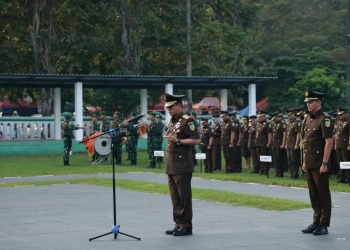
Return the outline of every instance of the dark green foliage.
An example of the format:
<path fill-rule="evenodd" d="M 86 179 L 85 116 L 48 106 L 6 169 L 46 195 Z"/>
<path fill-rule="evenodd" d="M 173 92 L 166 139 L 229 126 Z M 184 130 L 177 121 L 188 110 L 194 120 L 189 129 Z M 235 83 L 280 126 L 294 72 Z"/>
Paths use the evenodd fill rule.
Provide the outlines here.
<path fill-rule="evenodd" d="M 186 75 L 187 52 L 186 37 L 186 1 L 170 0 L 166 1 L 156 0 L 133 1 L 129 0 L 71 1 L 67 0 L 61 1 L 26 1 L 15 0 L 11 1 L 0 1 L 0 58 L 1 56 L 0 72 L 34 72 L 99 74 Z M 319 90 L 329 90 L 331 95 L 336 102 L 328 102 L 327 106 L 334 108 L 341 102 L 345 102 L 346 36 L 346 24 L 347 0 L 260 0 L 192 0 L 192 43 L 191 47 L 192 55 L 193 75 L 277 75 L 279 79 L 264 86 L 258 86 L 258 100 L 269 96 L 269 111 L 300 104 L 305 86 L 309 88 L 317 74 L 322 74 Z M 86 89 L 84 93 L 84 103 L 102 106 L 105 111 L 111 112 L 116 109 L 123 109 L 127 112 L 134 110 L 139 103 L 139 95 L 137 90 L 98 90 Z M 229 105 L 235 105 L 238 109 L 247 105 L 247 90 L 244 86 L 229 90 Z M 37 39 L 42 46 L 35 58 L 36 52 L 30 33 L 34 18 L 36 3 L 40 7 L 39 14 L 40 20 Z M 125 63 L 125 46 L 122 42 L 122 6 L 120 2 L 124 2 L 127 40 L 130 51 L 130 65 Z M 207 96 L 219 96 L 219 90 L 193 90 L 193 103 Z M 9 93 L 12 101 L 20 101 L 23 90 L 0 89 L 0 96 Z M 149 90 L 150 101 L 158 103 L 163 90 Z M 73 102 L 72 89 L 63 90 L 63 104 L 67 101 Z M 40 102 L 41 90 L 32 89 L 28 90 L 35 101 Z"/>

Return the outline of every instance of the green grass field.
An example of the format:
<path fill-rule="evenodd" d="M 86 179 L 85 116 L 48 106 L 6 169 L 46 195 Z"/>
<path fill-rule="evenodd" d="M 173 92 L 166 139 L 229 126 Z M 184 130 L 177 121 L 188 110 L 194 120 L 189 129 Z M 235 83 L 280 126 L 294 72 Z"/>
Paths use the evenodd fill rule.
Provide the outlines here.
<path fill-rule="evenodd" d="M 285 199 L 281 199 L 266 197 L 222 191 L 193 188 L 192 191 L 194 199 L 221 203 L 242 206 L 250 207 L 267 210 L 276 210 L 280 211 L 301 209 L 310 207 L 310 205 L 306 203 L 297 201 L 293 201 Z M 0 184 L 0 187 L 9 187 L 35 185 L 36 186 L 42 185 L 63 184 L 86 184 L 110 187 L 112 186 L 111 179 L 103 178 L 89 178 L 85 179 L 60 180 L 48 181 L 38 181 L 26 183 L 6 183 Z M 169 195 L 168 185 L 159 183 L 129 180 L 117 180 L 117 187 L 124 189 L 149 193 L 155 193 L 165 195 Z"/>
<path fill-rule="evenodd" d="M 63 166 L 62 156 L 57 155 L 41 156 L 0 156 L 0 177 L 28 176 L 45 175 L 83 174 L 107 173 L 111 173 L 112 169 L 110 160 L 99 165 L 92 165 L 87 155 L 88 154 L 75 154 L 71 156 L 71 166 L 67 167 Z M 267 184 L 286 186 L 303 187 L 308 187 L 305 178 L 293 179 L 288 178 L 288 173 L 284 173 L 286 177 L 282 178 L 275 177 L 274 169 L 270 169 L 270 178 L 255 174 L 251 174 L 250 170 L 244 169 L 242 173 L 227 174 L 222 171 L 209 174 L 200 172 L 200 166 L 197 166 L 195 170 L 194 176 L 207 179 L 214 179 L 228 181 L 232 181 L 247 182 Z M 153 172 L 164 173 L 164 163 L 161 168 L 151 169 L 147 168 L 148 164 L 148 154 L 145 152 L 139 152 L 138 157 L 138 162 L 137 166 L 130 166 L 128 161 L 126 160 L 127 156 L 125 152 L 123 155 L 123 164 L 116 166 L 116 172 Z M 350 192 L 350 185 L 336 183 L 335 177 L 331 175 L 330 182 L 330 186 L 332 191 Z"/>

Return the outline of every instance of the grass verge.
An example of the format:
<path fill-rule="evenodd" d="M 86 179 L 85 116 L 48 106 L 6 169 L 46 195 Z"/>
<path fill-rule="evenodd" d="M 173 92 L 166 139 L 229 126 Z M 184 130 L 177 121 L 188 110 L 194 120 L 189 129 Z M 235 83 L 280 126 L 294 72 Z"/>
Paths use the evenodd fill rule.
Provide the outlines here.
<path fill-rule="evenodd" d="M 112 173 L 112 170 L 110 160 L 99 165 L 92 165 L 86 154 L 75 154 L 71 156 L 71 162 L 72 166 L 68 167 L 63 167 L 62 155 L 23 156 L 1 156 L 0 161 L 0 177 L 30 176 L 43 175 L 55 175 L 78 174 Z M 306 188 L 307 184 L 305 178 L 293 179 L 288 178 L 288 173 L 286 173 L 284 178 L 275 177 L 275 173 L 274 169 L 270 169 L 270 178 L 263 176 L 249 173 L 250 170 L 244 168 L 243 173 L 227 174 L 221 171 L 210 174 L 200 172 L 200 166 L 197 166 L 193 177 L 198 177 L 206 179 L 213 179 L 227 181 L 249 182 L 273 185 L 300 187 Z M 147 168 L 149 160 L 147 152 L 138 152 L 138 164 L 135 166 L 129 166 L 129 162 L 126 160 L 127 154 L 123 152 L 123 164 L 116 167 L 116 171 L 120 173 L 125 172 L 147 172 L 164 173 L 164 163 L 162 164 L 162 168 L 151 169 Z M 330 187 L 332 191 L 345 192 L 350 192 L 350 189 L 349 185 L 337 183 L 334 176 L 330 176 Z"/>
<path fill-rule="evenodd" d="M 245 194 L 241 194 L 230 192 L 205 189 L 200 189 L 194 188 L 192 190 L 194 199 L 227 204 L 250 207 L 266 210 L 276 210 L 280 211 L 301 209 L 309 207 L 309 204 L 303 202 L 284 199 L 256 196 Z M 64 184 L 86 184 L 109 187 L 112 186 L 111 180 L 106 178 L 89 178 L 87 179 L 57 180 L 53 181 L 42 181 L 23 183 L 6 183 L 0 184 L 0 187 L 5 187 L 26 186 L 33 185 L 37 186 L 41 185 Z M 148 182 L 129 180 L 117 180 L 117 187 L 120 188 L 134 191 L 138 191 L 148 193 L 154 193 L 168 195 L 169 193 L 168 186 L 164 184 L 152 182 Z"/>

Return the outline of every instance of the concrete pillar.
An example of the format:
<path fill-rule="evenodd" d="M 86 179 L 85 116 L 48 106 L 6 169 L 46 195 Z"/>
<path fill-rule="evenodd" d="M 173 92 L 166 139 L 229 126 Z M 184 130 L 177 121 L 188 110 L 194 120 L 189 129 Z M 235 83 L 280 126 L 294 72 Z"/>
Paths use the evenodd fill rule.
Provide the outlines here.
<path fill-rule="evenodd" d="M 173 95 L 173 84 L 169 83 L 167 84 L 165 84 L 165 93 L 167 93 Z M 165 114 L 166 118 L 165 116 L 166 121 L 166 125 L 168 125 L 170 121 L 170 117 L 171 118 L 169 113 L 166 109 L 165 111 Z"/>
<path fill-rule="evenodd" d="M 256 115 L 256 84 L 249 84 L 248 92 L 249 106 L 249 115 Z"/>
<path fill-rule="evenodd" d="M 227 111 L 228 105 L 227 106 L 227 101 L 228 97 L 227 99 L 228 94 L 227 93 L 227 89 L 221 89 L 220 93 L 221 97 L 221 110 L 223 110 Z"/>
<path fill-rule="evenodd" d="M 51 139 L 53 136 L 55 140 L 61 140 L 61 89 L 59 88 L 54 88 L 54 136 L 51 135 Z"/>
<path fill-rule="evenodd" d="M 143 119 L 142 117 L 142 121 L 146 121 L 147 119 L 148 104 L 147 99 L 147 89 L 141 89 L 140 92 L 140 104 L 141 108 L 140 106 L 141 115 L 142 113 L 146 115 Z"/>
<path fill-rule="evenodd" d="M 80 127 L 83 126 L 83 83 L 81 82 L 76 82 L 75 85 L 75 124 Z M 81 141 L 83 138 L 83 130 L 81 129 L 75 131 L 75 138 L 77 141 Z"/>

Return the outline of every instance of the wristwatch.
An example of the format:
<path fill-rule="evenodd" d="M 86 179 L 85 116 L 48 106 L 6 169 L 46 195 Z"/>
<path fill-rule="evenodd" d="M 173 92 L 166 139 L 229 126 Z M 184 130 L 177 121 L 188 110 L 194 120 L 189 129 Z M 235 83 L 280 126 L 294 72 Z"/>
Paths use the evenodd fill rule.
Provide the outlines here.
<path fill-rule="evenodd" d="M 322 164 L 323 165 L 327 166 L 328 162 L 327 161 L 323 161 Z"/>
<path fill-rule="evenodd" d="M 181 139 L 177 139 L 176 143 L 177 145 L 181 145 L 180 140 Z"/>

